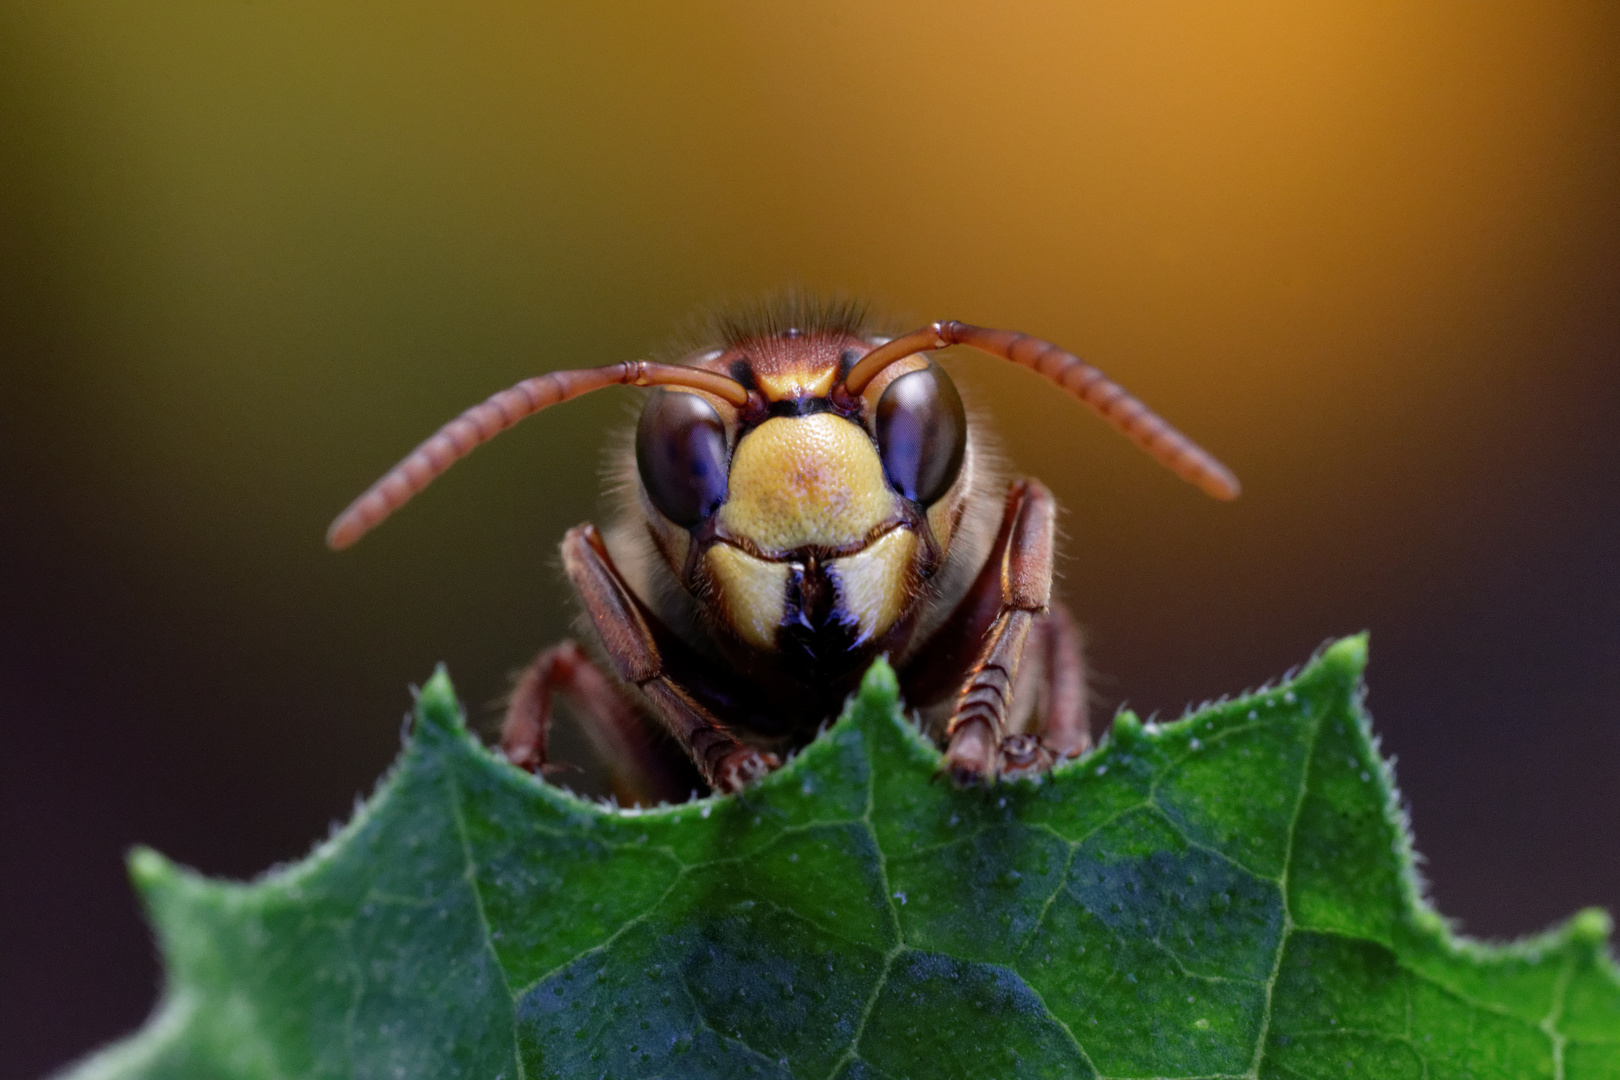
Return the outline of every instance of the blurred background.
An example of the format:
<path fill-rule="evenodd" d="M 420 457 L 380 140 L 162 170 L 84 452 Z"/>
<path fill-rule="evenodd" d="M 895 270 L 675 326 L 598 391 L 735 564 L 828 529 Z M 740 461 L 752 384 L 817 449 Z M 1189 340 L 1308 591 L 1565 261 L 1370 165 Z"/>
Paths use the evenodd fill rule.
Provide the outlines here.
<path fill-rule="evenodd" d="M 409 687 L 445 660 L 475 716 L 491 716 L 510 672 L 564 633 L 572 611 L 554 551 L 567 526 L 600 515 L 599 452 L 637 397 L 617 389 L 551 412 L 482 451 L 357 549 L 338 557 L 321 544 L 330 517 L 415 442 L 465 405 L 537 371 L 644 356 L 695 308 L 794 282 L 863 295 L 900 314 L 1018 328 L 1059 341 L 1104 368 L 1236 469 L 1246 494 L 1222 506 L 1176 480 L 1030 374 L 966 356 L 953 368 L 997 417 L 1012 461 L 1048 482 L 1067 509 L 1062 593 L 1087 626 L 1105 716 L 1122 702 L 1159 715 L 1278 676 L 1331 636 L 1371 629 L 1370 707 L 1403 789 L 1439 909 L 1482 937 L 1533 932 L 1587 904 L 1620 905 L 1620 11 L 1602 3 L 962 3 L 852 2 L 593 5 L 16 0 L 0 6 L 0 1074 L 34 1077 L 139 1024 L 158 991 L 158 969 L 121 860 L 140 841 L 211 874 L 243 877 L 299 856 L 363 795 L 395 754 Z"/>

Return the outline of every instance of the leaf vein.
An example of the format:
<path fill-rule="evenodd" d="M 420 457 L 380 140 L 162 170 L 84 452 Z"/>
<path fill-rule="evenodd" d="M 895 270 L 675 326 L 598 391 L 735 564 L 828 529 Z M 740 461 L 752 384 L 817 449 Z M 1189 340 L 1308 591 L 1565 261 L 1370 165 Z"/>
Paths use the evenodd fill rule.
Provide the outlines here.
<path fill-rule="evenodd" d="M 464 814 L 461 789 L 452 767 L 445 769 L 444 775 L 451 814 L 463 860 L 463 877 L 472 897 L 474 908 L 482 934 L 484 947 L 494 969 L 499 975 L 502 987 L 512 1004 L 511 1025 L 511 1050 L 518 1080 L 524 1080 L 526 1073 L 522 1059 L 518 1051 L 517 1009 L 509 978 L 495 945 L 493 931 L 487 916 Z"/>
<path fill-rule="evenodd" d="M 1257 1078 L 1263 1060 L 1272 1017 L 1275 985 L 1280 973 L 1283 956 L 1294 927 L 1288 891 L 1288 879 L 1294 852 L 1295 834 L 1308 790 L 1311 769 L 1325 717 L 1317 716 L 1313 725 L 1309 742 L 1302 759 L 1300 779 L 1287 829 L 1282 871 L 1277 883 L 1280 889 L 1283 918 L 1283 925 L 1279 933 L 1272 968 L 1264 984 L 1264 998 L 1260 1028 L 1253 1057 L 1248 1075 Z"/>

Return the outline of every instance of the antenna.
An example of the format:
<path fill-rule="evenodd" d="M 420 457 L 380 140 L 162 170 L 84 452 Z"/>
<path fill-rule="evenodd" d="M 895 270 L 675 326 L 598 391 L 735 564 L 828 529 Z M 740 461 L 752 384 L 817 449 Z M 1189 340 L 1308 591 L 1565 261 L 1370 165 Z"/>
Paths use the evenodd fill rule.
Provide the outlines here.
<path fill-rule="evenodd" d="M 1034 370 L 1088 406 L 1158 462 L 1213 497 L 1226 501 L 1237 498 L 1241 486 L 1231 471 L 1096 368 L 1052 343 L 1018 332 L 983 328 L 955 321 L 936 322 L 876 347 L 855 364 L 844 380 L 845 390 L 857 397 L 884 368 L 915 353 L 962 344 Z"/>
<path fill-rule="evenodd" d="M 325 540 L 334 551 L 348 548 L 420 492 L 458 460 L 513 425 L 553 405 L 611 385 L 681 386 L 713 394 L 739 407 L 748 403 L 748 390 L 733 379 L 700 369 L 641 361 L 628 361 L 596 368 L 559 371 L 527 379 L 464 411 L 429 437 L 349 505 L 331 524 Z"/>

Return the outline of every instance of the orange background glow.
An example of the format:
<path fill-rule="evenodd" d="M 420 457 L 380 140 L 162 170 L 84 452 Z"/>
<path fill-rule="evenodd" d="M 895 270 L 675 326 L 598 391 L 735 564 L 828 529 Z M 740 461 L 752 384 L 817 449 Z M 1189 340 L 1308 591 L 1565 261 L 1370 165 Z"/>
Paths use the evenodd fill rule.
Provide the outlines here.
<path fill-rule="evenodd" d="M 553 552 L 567 526 L 600 515 L 599 453 L 638 399 L 619 389 L 557 409 L 479 453 L 350 554 L 330 555 L 320 541 L 331 515 L 420 438 L 463 406 L 536 371 L 644 356 L 694 309 L 793 283 L 869 297 L 890 312 L 1016 328 L 1060 342 L 1104 369 L 1234 468 L 1246 494 L 1230 506 L 1204 499 L 1031 375 L 966 355 L 952 362 L 1020 470 L 1044 478 L 1066 508 L 1062 594 L 1087 626 L 1104 716 L 1121 702 L 1161 713 L 1280 674 L 1330 635 L 1372 629 L 1371 708 L 1404 787 L 1441 908 L 1480 933 L 1526 933 L 1589 902 L 1620 907 L 1620 482 L 1620 14 L 1601 3 L 762 3 L 610 5 L 63 1 L 0 6 L 0 675 L 5 681 L 5 879 L 5 980 L 39 990 L 5 1004 L 4 1068 L 32 1076 L 136 1023 L 149 1003 L 154 969 L 118 860 L 125 845 L 145 841 L 210 872 L 246 874 L 301 852 L 392 757 L 406 687 L 443 659 L 479 716 L 513 669 L 567 631 L 574 612 Z"/>

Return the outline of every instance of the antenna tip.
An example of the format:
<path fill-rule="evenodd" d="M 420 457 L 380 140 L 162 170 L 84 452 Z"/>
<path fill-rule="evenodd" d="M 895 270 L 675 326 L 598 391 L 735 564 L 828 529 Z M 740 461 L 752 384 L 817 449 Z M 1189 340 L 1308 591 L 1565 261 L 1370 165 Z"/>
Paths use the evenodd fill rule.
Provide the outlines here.
<path fill-rule="evenodd" d="M 365 531 L 352 516 L 346 513 L 334 520 L 325 535 L 326 544 L 332 551 L 342 551 L 352 546 Z"/>
<path fill-rule="evenodd" d="M 1223 468 L 1217 472 L 1212 472 L 1200 477 L 1198 485 L 1205 493 L 1221 501 L 1232 501 L 1238 498 L 1241 493 L 1241 484 L 1233 474 Z"/>

